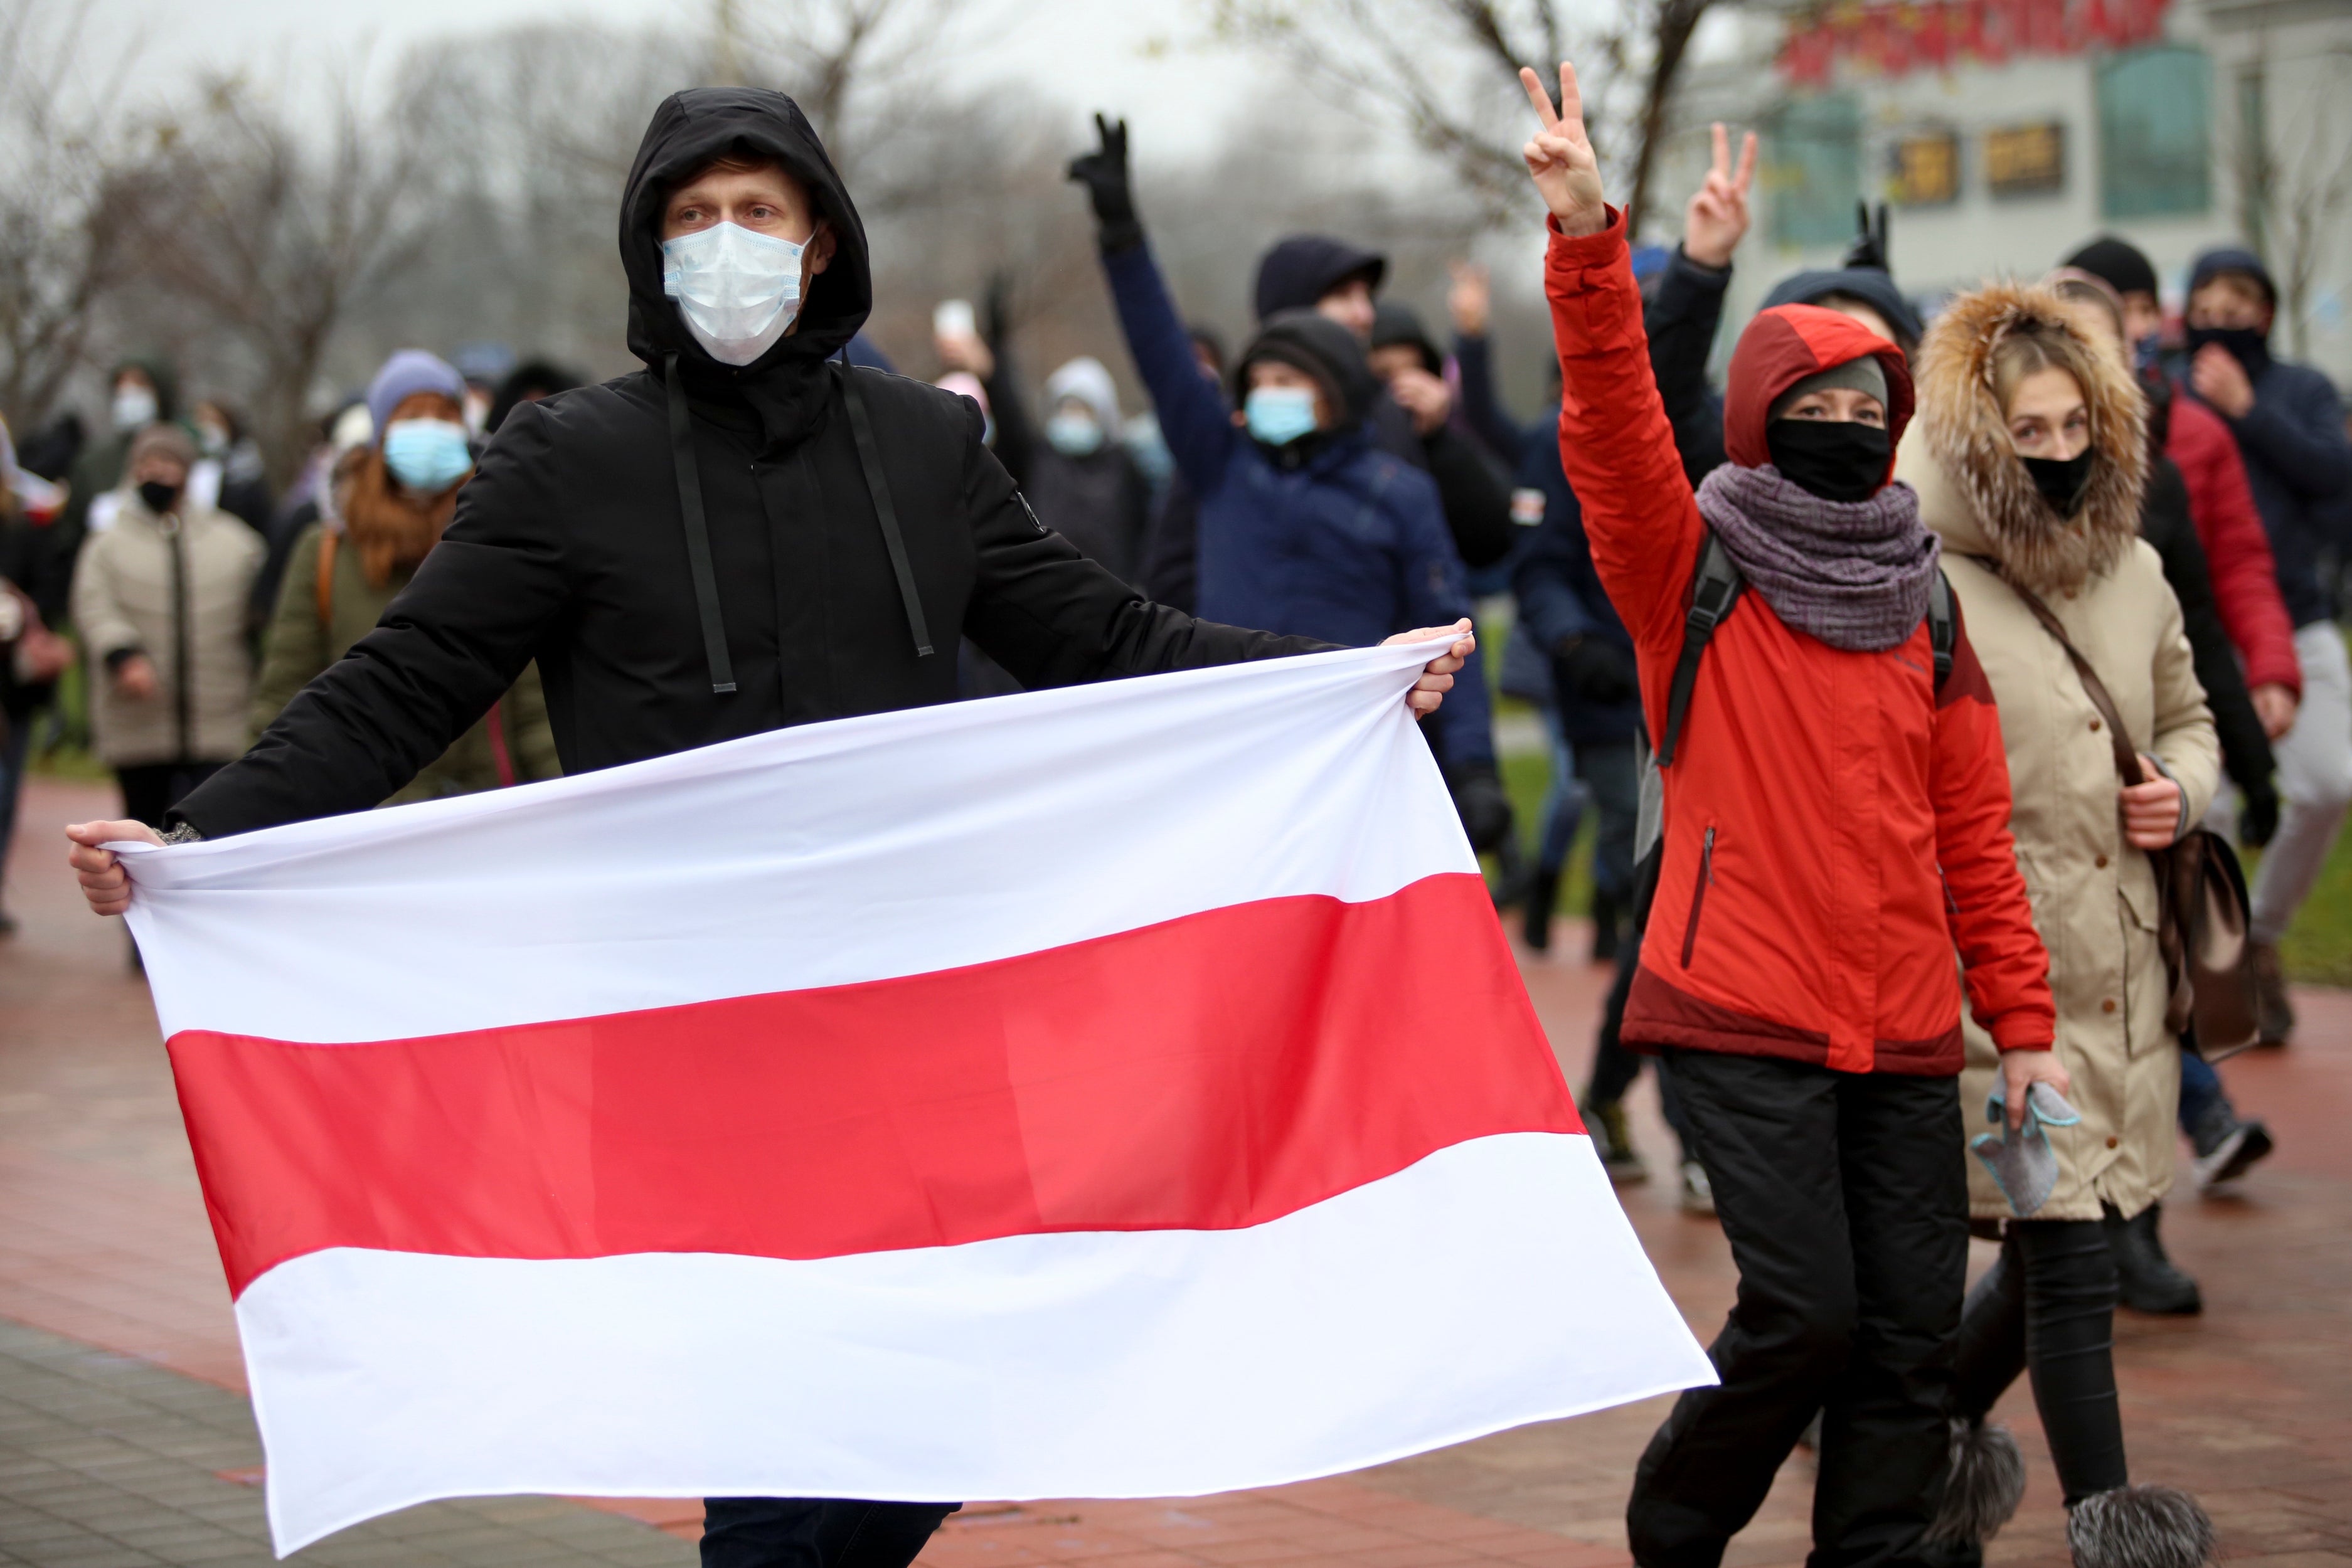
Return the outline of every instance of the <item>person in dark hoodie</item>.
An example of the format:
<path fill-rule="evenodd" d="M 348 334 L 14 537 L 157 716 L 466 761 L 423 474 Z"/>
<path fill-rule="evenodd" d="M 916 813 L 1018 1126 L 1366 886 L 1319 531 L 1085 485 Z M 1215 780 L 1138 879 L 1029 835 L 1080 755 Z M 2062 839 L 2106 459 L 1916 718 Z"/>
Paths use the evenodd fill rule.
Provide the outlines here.
<path fill-rule="evenodd" d="M 1430 476 L 1374 444 L 1369 421 L 1384 396 L 1353 330 L 1319 308 L 1277 308 L 1238 358 L 1229 399 L 1201 374 L 1192 342 L 1150 253 L 1134 207 L 1128 170 L 1126 128 L 1097 117 L 1099 149 L 1072 162 L 1069 177 L 1087 187 L 1098 224 L 1100 256 L 1130 352 L 1150 395 L 1179 473 L 1197 500 L 1197 608 L 1202 615 L 1337 643 L 1368 646 L 1407 625 L 1468 616 L 1471 608 L 1463 570 Z M 1496 765 L 1484 669 L 1473 650 L 1462 685 L 1431 737 L 1471 843 L 1483 852 L 1499 843 L 1512 821 Z"/>
<path fill-rule="evenodd" d="M 1325 644 L 1200 622 L 1152 604 L 1034 522 L 1000 465 L 984 450 L 977 409 L 927 384 L 832 363 L 869 312 L 872 296 L 866 244 L 856 209 L 803 111 L 782 93 L 725 87 L 675 93 L 656 110 L 622 194 L 619 240 L 629 291 L 629 340 L 645 371 L 515 408 L 461 492 L 453 521 L 378 627 L 301 692 L 248 752 L 177 805 L 173 838 L 215 837 L 375 806 L 465 733 L 536 657 L 564 773 L 577 773 L 800 724 L 953 700 L 960 633 L 1034 688 L 1310 652 Z M 708 1502 L 701 1560 L 716 1568 L 789 1563 L 903 1568 L 954 1504 L 715 1498 Z M 118 915 L 132 895 L 107 841 L 156 836 L 110 821 L 74 826 L 72 860 L 94 911 Z M 1406 700 L 1431 712 L 1470 650 L 1466 623 Z"/>
<path fill-rule="evenodd" d="M 2275 360 L 2268 345 L 2276 306 L 2276 287 L 2261 260 L 2242 248 L 2207 250 L 2192 263 L 2188 311 L 2189 389 L 2230 424 L 2272 547 L 2301 665 L 2302 700 L 2290 728 L 2274 739 L 2283 803 L 2277 831 L 2257 872 L 2250 896 L 2263 1044 L 2284 1045 L 2294 1026 L 2276 946 L 2315 883 L 2352 800 L 2352 670 L 2335 621 L 2338 609 L 2321 569 L 2327 505 L 2352 486 L 2352 454 L 2336 391 L 2320 371 Z"/>
<path fill-rule="evenodd" d="M 1425 467 L 1444 496 L 1453 497 L 1457 504 L 1447 509 L 1447 522 L 1462 561 L 1473 572 L 1498 564 L 1515 546 L 1509 490 L 1495 461 L 1454 420 L 1454 393 L 1444 376 L 1444 359 L 1413 309 L 1400 303 L 1378 304 L 1368 352 L 1371 370 L 1411 421 Z"/>

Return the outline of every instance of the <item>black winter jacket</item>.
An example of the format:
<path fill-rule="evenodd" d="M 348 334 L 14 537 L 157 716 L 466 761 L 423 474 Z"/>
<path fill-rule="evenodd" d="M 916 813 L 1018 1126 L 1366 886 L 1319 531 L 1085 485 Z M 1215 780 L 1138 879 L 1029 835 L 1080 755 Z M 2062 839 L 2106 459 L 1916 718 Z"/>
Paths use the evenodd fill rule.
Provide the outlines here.
<path fill-rule="evenodd" d="M 2208 561 L 2194 526 L 2189 491 L 2178 467 L 2158 449 L 2152 456 L 2143 500 L 2140 533 L 2160 556 L 2166 579 L 2179 601 L 2197 676 L 2205 690 L 2228 776 L 2250 797 L 2273 796 L 2273 757 L 2270 742 L 2252 706 L 2241 664 L 2221 621 L 2211 585 Z"/>
<path fill-rule="evenodd" d="M 630 288 L 629 345 L 649 370 L 516 409 L 462 490 L 452 526 L 375 629 L 295 699 L 247 755 L 186 798 L 173 816 L 208 837 L 374 806 L 446 749 L 536 658 L 564 772 L 574 774 L 797 724 L 952 700 L 960 632 L 1032 687 L 1316 651 L 1322 644 L 1212 625 L 1152 604 L 1038 524 L 982 439 L 977 407 L 925 383 L 827 363 L 865 321 L 872 300 L 866 247 L 857 213 L 802 111 L 782 94 L 746 89 L 703 89 L 673 95 L 656 110 L 623 195 L 620 246 Z M 838 243 L 828 269 L 812 281 L 797 328 L 748 368 L 725 367 L 702 352 L 663 291 L 659 224 L 667 190 L 717 156 L 737 149 L 780 160 L 807 185 Z M 735 690 L 716 691 L 688 555 L 667 376 L 678 375 Z M 883 490 L 899 525 L 929 651 L 920 653 L 844 399 L 851 375 L 868 413 Z"/>

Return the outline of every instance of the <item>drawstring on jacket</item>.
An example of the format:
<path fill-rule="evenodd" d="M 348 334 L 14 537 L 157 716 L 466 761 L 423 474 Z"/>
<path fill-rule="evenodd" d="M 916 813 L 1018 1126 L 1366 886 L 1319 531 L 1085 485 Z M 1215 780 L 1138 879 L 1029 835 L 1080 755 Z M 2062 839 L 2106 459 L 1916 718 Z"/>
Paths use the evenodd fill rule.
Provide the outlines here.
<path fill-rule="evenodd" d="M 737 690 L 719 600 L 698 472 L 692 446 L 688 407 L 677 351 L 664 358 L 669 431 L 691 572 L 714 694 L 724 695 Z M 887 550 L 918 657 L 929 657 L 934 652 L 899 525 L 864 402 L 849 367 L 836 364 L 854 442 Z"/>

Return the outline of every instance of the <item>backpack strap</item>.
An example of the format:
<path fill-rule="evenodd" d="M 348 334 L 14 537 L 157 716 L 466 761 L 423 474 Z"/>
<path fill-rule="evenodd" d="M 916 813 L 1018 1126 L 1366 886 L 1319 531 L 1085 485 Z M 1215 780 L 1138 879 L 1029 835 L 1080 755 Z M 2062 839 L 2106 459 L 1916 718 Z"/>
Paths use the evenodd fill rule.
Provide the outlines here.
<path fill-rule="evenodd" d="M 315 600 L 318 620 L 322 630 L 331 626 L 333 598 L 333 579 L 341 534 L 336 528 L 329 528 L 321 530 L 315 580 Z"/>
<path fill-rule="evenodd" d="M 1664 728 L 1654 758 L 1660 769 L 1671 765 L 1687 714 L 1700 663 L 1715 632 L 1734 607 L 1746 584 L 1743 576 L 1712 528 L 1704 530 L 1686 618 L 1684 640 L 1669 688 Z"/>
<path fill-rule="evenodd" d="M 718 591 L 687 400 L 677 352 L 670 352 L 664 359 L 667 423 L 689 567 L 713 695 L 728 695 L 737 690 Z"/>
<path fill-rule="evenodd" d="M 1939 698 L 1953 667 L 1957 633 L 1957 621 L 1951 586 L 1939 567 L 1929 586 L 1927 622 L 1931 638 L 1934 691 Z"/>
<path fill-rule="evenodd" d="M 835 361 L 844 397 L 854 442 L 898 586 L 918 658 L 931 656 L 934 651 L 891 494 L 863 396 L 858 389 L 856 371 L 845 362 Z"/>

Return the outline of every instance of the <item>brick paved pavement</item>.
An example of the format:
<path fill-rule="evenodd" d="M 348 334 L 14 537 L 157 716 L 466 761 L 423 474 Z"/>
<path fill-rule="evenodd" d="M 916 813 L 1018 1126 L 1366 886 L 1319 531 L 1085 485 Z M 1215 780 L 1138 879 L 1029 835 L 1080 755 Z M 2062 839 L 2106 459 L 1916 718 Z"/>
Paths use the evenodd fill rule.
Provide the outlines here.
<path fill-rule="evenodd" d="M 258 1493 L 215 1474 L 257 1461 L 241 1402 L 242 1373 L 225 1292 L 149 1005 L 117 927 L 83 917 L 56 857 L 60 823 L 110 806 L 104 791 L 36 780 L 8 889 L 26 930 L 0 949 L 0 1560 L 68 1563 L 223 1561 L 257 1552 Z M 2231 1560 L 2291 1568 L 2352 1563 L 2352 994 L 2305 993 L 2305 1030 L 2294 1050 L 2232 1061 L 2224 1072 L 2242 1109 L 2270 1118 L 2283 1149 L 2234 1201 L 2168 1205 L 2167 1239 L 2206 1287 L 2207 1316 L 2186 1322 L 2124 1317 L 2117 1331 L 2126 1425 L 2136 1477 L 2191 1486 L 2216 1513 Z M 927 1568 L 1495 1568 L 1624 1564 L 1622 1509 L 1633 1464 L 1666 1403 L 1521 1429 L 1339 1479 L 1174 1502 L 978 1504 L 952 1521 L 925 1554 Z M 437 1504 L 321 1542 L 303 1558 L 324 1563 L 684 1562 L 699 1521 L 695 1504 L 502 1500 Z M 1684 1312 L 1707 1338 L 1728 1304 L 1733 1276 L 1717 1228 L 1679 1215 L 1664 1180 L 1625 1195 L 1637 1229 Z M 2023 1388 L 2002 1407 L 2030 1456 L 2028 1503 L 1989 1555 L 1993 1563 L 2059 1568 L 2063 1516 Z M 1522 965 L 1573 1083 L 1580 1081 L 1604 976 L 1567 956 Z M 1801 1452 L 1727 1560 L 1732 1568 L 1793 1568 L 1804 1558 L 1810 1466 Z M 1636 1134 L 1663 1176 L 1671 1146 L 1644 1083 L 1634 1098 Z M 182 1518 L 216 1532 L 199 1545 Z M 128 1545 L 108 1529 L 152 1531 Z"/>

